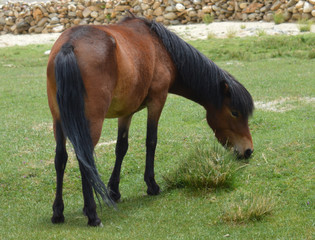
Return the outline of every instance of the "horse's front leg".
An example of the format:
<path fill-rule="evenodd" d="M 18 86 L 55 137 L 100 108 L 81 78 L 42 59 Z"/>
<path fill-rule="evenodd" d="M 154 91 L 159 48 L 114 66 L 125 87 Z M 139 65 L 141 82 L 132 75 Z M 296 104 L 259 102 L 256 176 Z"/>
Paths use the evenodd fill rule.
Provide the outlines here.
<path fill-rule="evenodd" d="M 54 125 L 54 130 L 56 142 L 55 166 L 57 181 L 56 179 L 57 184 L 56 193 L 55 199 L 53 205 L 53 215 L 51 219 L 52 223 L 60 223 L 64 222 L 64 217 L 63 213 L 64 209 L 63 196 L 62 198 L 63 181 L 64 173 L 68 157 L 66 150 L 65 144 L 66 142 L 62 129 L 60 122 L 55 122 Z"/>
<path fill-rule="evenodd" d="M 158 122 L 165 102 L 167 94 L 159 93 L 157 98 L 153 98 L 149 101 L 147 106 L 148 110 L 147 130 L 146 143 L 146 163 L 145 170 L 144 179 L 147 185 L 147 195 L 157 195 L 160 193 L 160 189 L 158 185 L 155 180 L 154 167 L 155 149 L 156 151 L 157 140 Z"/>
<path fill-rule="evenodd" d="M 120 118 L 118 120 L 118 134 L 115 152 L 116 156 L 116 160 L 114 168 L 111 177 L 109 181 L 108 186 L 110 190 L 110 195 L 112 199 L 116 202 L 120 201 L 121 195 L 119 189 L 120 177 L 121 167 L 123 159 L 127 152 L 128 148 L 128 134 L 131 121 L 132 115 L 131 116 Z"/>
<path fill-rule="evenodd" d="M 152 122 L 148 121 L 147 126 L 147 130 L 146 147 L 147 151 L 146 152 L 146 165 L 145 170 L 144 179 L 147 185 L 147 194 L 150 195 L 157 195 L 160 193 L 160 189 L 158 185 L 155 180 L 154 167 L 154 163 L 155 153 L 157 142 L 157 122 Z"/>

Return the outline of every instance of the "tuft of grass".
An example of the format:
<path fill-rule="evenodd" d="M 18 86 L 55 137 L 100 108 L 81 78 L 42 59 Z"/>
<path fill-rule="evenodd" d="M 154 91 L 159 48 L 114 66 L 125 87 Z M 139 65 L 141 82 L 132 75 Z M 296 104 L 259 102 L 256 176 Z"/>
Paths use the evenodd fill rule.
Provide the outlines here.
<path fill-rule="evenodd" d="M 227 38 L 234 38 L 235 37 L 237 32 L 235 32 L 237 31 L 231 28 L 230 28 L 228 29 L 227 30 L 227 35 L 226 33 Z"/>
<path fill-rule="evenodd" d="M 258 37 L 262 37 L 267 35 L 266 31 L 264 29 L 261 29 L 257 30 L 257 35 Z"/>
<path fill-rule="evenodd" d="M 281 13 L 276 13 L 273 17 L 275 24 L 280 24 L 284 22 L 285 20 L 284 19 L 284 15 Z"/>
<path fill-rule="evenodd" d="M 312 49 L 309 53 L 308 58 L 311 59 L 315 59 L 315 49 Z"/>
<path fill-rule="evenodd" d="M 180 188 L 187 187 L 197 189 L 223 188 L 232 186 L 233 180 L 235 173 L 238 169 L 235 159 L 236 157 L 227 151 L 216 142 L 215 141 L 212 147 L 203 143 L 198 146 L 188 154 L 188 157 L 181 162 L 179 168 L 167 175 L 163 176 L 168 188 Z"/>
<path fill-rule="evenodd" d="M 202 18 L 204 23 L 207 24 L 209 24 L 213 22 L 214 21 L 214 17 L 212 15 L 208 14 L 204 14 Z"/>
<path fill-rule="evenodd" d="M 260 221 L 266 216 L 271 214 L 275 207 L 276 203 L 275 199 L 270 194 L 264 195 L 255 194 L 251 193 L 249 194 L 241 194 L 240 196 L 236 197 L 229 202 L 224 208 L 221 218 L 224 222 L 235 223 L 246 223 L 250 221 Z"/>
<path fill-rule="evenodd" d="M 243 30 L 246 29 L 246 25 L 244 24 L 243 24 L 239 27 Z"/>
<path fill-rule="evenodd" d="M 299 28 L 300 32 L 309 32 L 311 29 L 311 27 L 313 23 L 313 21 L 311 20 L 301 19 L 303 20 L 299 20 L 298 23 Z"/>
<path fill-rule="evenodd" d="M 214 33 L 210 32 L 208 32 L 207 37 L 208 40 L 215 38 L 216 35 Z"/>

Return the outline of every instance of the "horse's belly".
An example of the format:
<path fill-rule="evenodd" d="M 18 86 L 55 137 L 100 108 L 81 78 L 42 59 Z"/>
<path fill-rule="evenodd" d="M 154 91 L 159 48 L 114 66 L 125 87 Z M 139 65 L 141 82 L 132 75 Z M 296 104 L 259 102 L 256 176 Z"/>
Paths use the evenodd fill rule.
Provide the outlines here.
<path fill-rule="evenodd" d="M 108 110 L 106 114 L 106 118 L 117 118 L 130 115 L 144 108 L 145 107 L 144 100 L 143 98 L 137 98 L 121 99 L 113 98 L 110 105 Z"/>

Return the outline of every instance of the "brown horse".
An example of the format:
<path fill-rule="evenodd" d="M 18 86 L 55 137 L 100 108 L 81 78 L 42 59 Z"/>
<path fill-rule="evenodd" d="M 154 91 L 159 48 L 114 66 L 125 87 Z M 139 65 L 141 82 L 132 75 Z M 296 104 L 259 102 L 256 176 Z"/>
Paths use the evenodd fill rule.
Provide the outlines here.
<path fill-rule="evenodd" d="M 220 68 L 198 51 L 161 25 L 156 22 L 134 17 L 127 17 L 117 25 L 103 26 L 79 26 L 69 29 L 62 34 L 53 46 L 49 59 L 47 69 L 47 89 L 49 105 L 53 118 L 56 146 L 55 165 L 57 177 L 56 197 L 53 206 L 53 212 L 52 223 L 64 222 L 62 192 L 63 177 L 67 159 L 67 154 L 65 145 L 67 137 L 74 147 L 80 167 L 84 200 L 84 212 L 88 218 L 88 224 L 92 226 L 99 226 L 101 222 L 97 215 L 93 191 L 111 206 L 120 199 L 119 185 L 121 165 L 128 148 L 128 131 L 133 114 L 146 107 L 148 112 L 146 146 L 146 164 L 144 177 L 149 195 L 157 195 L 160 191 L 154 177 L 154 158 L 157 141 L 157 128 L 159 119 L 168 94 L 172 93 L 182 96 L 198 103 L 205 108 L 207 121 L 219 141 L 224 145 L 234 148 L 238 155 L 245 158 L 249 158 L 253 151 L 253 144 L 248 125 L 248 118 L 252 113 L 254 107 L 251 96 L 245 88 L 228 73 Z M 94 148 L 100 137 L 104 118 L 118 118 L 118 135 L 116 149 L 116 163 L 108 184 L 109 192 L 99 176 L 94 161 Z"/>

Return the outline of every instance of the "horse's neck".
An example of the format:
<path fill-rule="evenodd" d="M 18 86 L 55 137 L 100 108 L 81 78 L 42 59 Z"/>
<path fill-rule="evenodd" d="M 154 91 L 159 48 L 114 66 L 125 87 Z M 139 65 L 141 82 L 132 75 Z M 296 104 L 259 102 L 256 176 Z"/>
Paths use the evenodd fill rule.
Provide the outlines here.
<path fill-rule="evenodd" d="M 207 105 L 207 101 L 201 97 L 201 95 L 193 91 L 192 90 L 192 89 L 186 86 L 179 81 L 178 80 L 174 82 L 174 83 L 169 90 L 169 93 L 175 94 L 186 98 L 199 104 L 204 107 Z"/>

